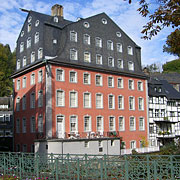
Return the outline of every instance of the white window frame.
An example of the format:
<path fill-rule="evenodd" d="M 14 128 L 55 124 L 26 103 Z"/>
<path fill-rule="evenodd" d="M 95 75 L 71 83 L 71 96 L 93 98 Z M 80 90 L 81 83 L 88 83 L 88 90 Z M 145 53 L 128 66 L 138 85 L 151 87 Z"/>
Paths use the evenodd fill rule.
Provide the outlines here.
<path fill-rule="evenodd" d="M 115 116 L 109 116 L 109 131 L 116 131 L 116 123 Z M 112 120 L 112 121 L 111 122 L 111 120 Z"/>
<path fill-rule="evenodd" d="M 130 116 L 132 117 L 129 117 L 129 123 L 130 131 L 136 131 L 136 120 L 134 116 Z M 135 122 L 131 123 L 133 119 L 133 121 Z M 132 125 L 133 125 L 133 126 L 132 127 Z"/>
<path fill-rule="evenodd" d="M 103 94 L 101 93 L 96 93 L 96 109 L 103 109 Z M 100 99 L 98 99 L 99 96 Z M 98 103 L 99 103 L 99 104 L 98 105 Z"/>
<path fill-rule="evenodd" d="M 102 55 L 98 54 L 96 54 L 96 64 L 102 65 Z"/>
<path fill-rule="evenodd" d="M 84 44 L 89 45 L 90 45 L 90 35 L 86 34 L 83 35 L 83 40 Z"/>
<path fill-rule="evenodd" d="M 28 37 L 27 42 L 27 48 L 30 48 L 31 46 L 31 37 Z"/>
<path fill-rule="evenodd" d="M 130 79 L 128 81 L 128 89 L 130 90 L 134 90 L 134 80 Z"/>
<path fill-rule="evenodd" d="M 35 104 L 36 100 L 35 92 L 31 92 L 30 97 L 30 108 L 33 109 L 34 109 L 36 105 L 35 106 L 36 102 Z"/>
<path fill-rule="evenodd" d="M 133 55 L 133 48 L 130 46 L 127 47 L 127 52 L 129 55 Z"/>
<path fill-rule="evenodd" d="M 78 92 L 73 90 L 74 91 L 70 91 L 69 94 L 69 107 L 72 108 L 77 108 L 78 106 Z M 70 98 L 72 98 L 71 93 L 75 94 L 74 98 L 74 104 L 73 101 L 72 103 L 73 99 Z"/>
<path fill-rule="evenodd" d="M 25 75 L 22 80 L 22 88 L 26 88 L 27 78 Z"/>
<path fill-rule="evenodd" d="M 57 89 L 56 92 L 56 106 L 59 107 L 64 107 L 65 105 L 65 94 L 64 90 L 60 89 Z M 61 93 L 62 93 L 60 98 L 58 95 L 59 91 Z M 59 98 L 60 100 L 61 101 L 58 100 Z M 60 102 L 60 103 L 59 104 L 59 102 Z"/>
<path fill-rule="evenodd" d="M 143 82 L 142 81 L 138 81 L 137 83 L 137 87 L 138 91 L 143 91 Z"/>
<path fill-rule="evenodd" d="M 84 92 L 83 95 L 83 107 L 86 108 L 91 108 L 91 93 L 89 92 Z M 87 100 L 85 96 L 88 95 L 88 103 L 85 101 Z"/>
<path fill-rule="evenodd" d="M 136 142 L 137 141 L 134 140 L 130 141 L 130 149 L 136 149 Z M 134 145 L 134 147 L 132 147 L 132 142 Z"/>
<path fill-rule="evenodd" d="M 103 86 L 103 78 L 102 75 L 98 74 L 95 75 L 95 83 L 96 83 L 96 86 Z M 99 78 L 99 80 L 97 78 Z M 98 80 L 98 81 L 97 81 Z M 99 82 L 98 81 L 99 81 Z M 97 83 L 98 82 L 98 83 Z"/>
<path fill-rule="evenodd" d="M 144 117 L 139 117 L 139 131 L 145 131 L 145 121 Z M 142 120 L 142 125 L 140 121 Z"/>
<path fill-rule="evenodd" d="M 30 32 L 32 28 L 32 27 L 31 23 L 28 23 L 27 32 Z"/>
<path fill-rule="evenodd" d="M 135 110 L 135 97 L 133 96 L 129 96 L 129 110 Z M 131 103 L 131 101 L 132 101 L 132 102 Z"/>
<path fill-rule="evenodd" d="M 42 59 L 43 57 L 43 48 L 39 48 L 38 51 L 38 59 Z"/>
<path fill-rule="evenodd" d="M 30 78 L 31 85 L 34 85 L 35 83 L 35 73 L 32 73 L 31 76 L 31 80 Z"/>
<path fill-rule="evenodd" d="M 141 111 L 145 110 L 144 109 L 144 98 L 140 97 L 138 97 L 138 109 Z"/>
<path fill-rule="evenodd" d="M 76 49 L 70 49 L 70 60 L 78 60 L 78 53 Z"/>
<path fill-rule="evenodd" d="M 95 43 L 96 47 L 98 47 L 102 48 L 102 39 L 98 37 L 95 38 Z"/>
<path fill-rule="evenodd" d="M 43 70 L 41 68 L 38 72 L 38 81 L 39 83 L 43 82 Z"/>
<path fill-rule="evenodd" d="M 31 55 L 31 63 L 35 62 L 35 52 L 32 52 Z"/>
<path fill-rule="evenodd" d="M 17 61 L 17 70 L 21 69 L 20 68 L 21 62 L 19 58 Z"/>
<path fill-rule="evenodd" d="M 39 42 L 39 32 L 36 32 L 34 38 L 34 42 L 35 44 Z"/>
<path fill-rule="evenodd" d="M 118 97 L 118 108 L 119 110 L 123 110 L 124 108 L 124 96 L 120 95 Z M 121 102 L 120 100 L 121 97 Z"/>
<path fill-rule="evenodd" d="M 117 52 L 118 52 L 122 53 L 123 51 L 122 47 L 122 43 L 118 43 L 116 44 L 117 48 Z"/>
<path fill-rule="evenodd" d="M 84 62 L 90 63 L 91 61 L 91 53 L 86 51 L 85 53 L 84 51 Z"/>
<path fill-rule="evenodd" d="M 124 82 L 123 78 L 118 78 L 117 81 L 117 87 L 121 89 L 124 88 Z M 119 82 L 120 80 L 120 84 Z"/>
<path fill-rule="evenodd" d="M 20 87 L 21 82 L 19 78 L 17 81 L 17 90 L 21 90 L 20 89 L 21 85 Z"/>
<path fill-rule="evenodd" d="M 83 117 L 84 121 L 84 132 L 91 132 L 91 117 L 92 116 L 86 115 Z M 87 120 L 89 121 L 87 124 L 86 119 L 86 118 L 90 118 Z M 87 126 L 86 127 L 86 125 L 87 125 Z"/>
<path fill-rule="evenodd" d="M 134 62 L 130 61 L 128 61 L 128 70 L 133 71 L 134 71 Z"/>
<path fill-rule="evenodd" d="M 90 73 L 86 72 L 84 72 L 83 75 L 83 84 L 90 85 L 91 83 L 91 77 Z M 84 76 L 88 75 L 87 76 L 87 77 Z"/>
<path fill-rule="evenodd" d="M 77 83 L 77 72 L 73 70 L 72 69 L 69 73 L 69 82 L 72 83 Z M 72 77 L 72 73 L 74 73 L 75 76 Z"/>
<path fill-rule="evenodd" d="M 73 42 L 77 42 L 77 31 L 76 33 L 73 29 L 73 31 L 70 31 L 70 41 Z"/>
<path fill-rule="evenodd" d="M 108 109 L 115 109 L 115 95 L 111 94 L 109 94 L 108 97 Z M 112 96 L 112 103 L 110 103 L 110 99 Z M 111 104 L 112 104 L 112 105 L 111 106 Z"/>
<path fill-rule="evenodd" d="M 117 66 L 119 69 L 123 69 L 124 67 L 123 60 L 122 59 L 118 59 L 117 62 Z M 120 62 L 122 63 L 119 63 Z"/>
<path fill-rule="evenodd" d="M 43 107 L 43 98 L 44 98 L 43 94 L 43 90 L 39 90 L 38 93 L 38 107 Z"/>
<path fill-rule="evenodd" d="M 70 129 L 70 132 L 73 133 L 77 133 L 78 131 L 78 116 L 76 115 L 72 115 L 69 117 L 70 121 L 69 119 L 70 127 L 69 125 Z M 72 124 L 76 124 L 75 125 L 72 129 Z M 72 117 L 74 117 L 73 121 L 72 122 Z"/>
<path fill-rule="evenodd" d="M 104 117 L 100 115 L 96 117 L 96 128 L 97 132 L 103 132 L 104 130 Z M 101 118 L 101 123 L 98 122 L 98 118 Z M 99 123 L 100 125 L 101 126 L 98 125 Z"/>
<path fill-rule="evenodd" d="M 20 111 L 20 97 L 17 97 L 16 100 L 16 111 Z"/>
<path fill-rule="evenodd" d="M 123 116 L 119 116 L 118 119 L 119 131 L 125 131 L 125 117 Z M 121 127 L 121 122 L 120 122 L 122 119 L 122 125 Z"/>
<path fill-rule="evenodd" d="M 24 51 L 24 42 L 21 42 L 20 45 L 20 53 Z"/>
<path fill-rule="evenodd" d="M 114 77 L 110 76 L 108 76 L 107 80 L 108 80 L 107 84 L 108 82 L 108 87 L 112 87 L 110 88 L 114 87 Z"/>
<path fill-rule="evenodd" d="M 23 58 L 23 67 L 27 65 L 27 60 L 25 55 Z"/>
<path fill-rule="evenodd" d="M 107 42 L 107 49 L 109 50 L 113 50 L 113 41 L 109 40 Z"/>
<path fill-rule="evenodd" d="M 56 81 L 64 81 L 65 79 L 65 74 L 64 69 L 58 68 L 56 70 Z M 59 70 L 60 73 L 58 73 Z"/>
<path fill-rule="evenodd" d="M 39 115 L 38 116 L 38 131 L 39 133 L 43 133 L 43 115 L 41 114 Z"/>
<path fill-rule="evenodd" d="M 110 67 L 114 67 L 114 58 L 112 57 L 108 57 L 108 66 Z M 113 63 L 110 63 L 111 62 Z"/>

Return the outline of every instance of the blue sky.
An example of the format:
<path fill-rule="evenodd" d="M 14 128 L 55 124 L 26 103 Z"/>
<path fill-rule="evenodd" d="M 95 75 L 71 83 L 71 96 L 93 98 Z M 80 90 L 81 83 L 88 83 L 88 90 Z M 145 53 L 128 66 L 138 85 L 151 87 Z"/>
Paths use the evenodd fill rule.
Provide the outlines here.
<path fill-rule="evenodd" d="M 51 7 L 55 4 L 59 4 L 63 5 L 64 9 L 64 18 L 69 20 L 74 21 L 79 17 L 85 18 L 99 13 L 104 12 L 125 32 L 142 48 L 141 55 L 142 53 L 142 64 L 145 65 L 155 63 L 158 65 L 175 59 L 176 57 L 163 52 L 163 46 L 165 43 L 167 35 L 173 30 L 170 28 L 166 28 L 151 40 L 145 40 L 141 39 L 142 34 L 140 33 L 143 27 L 148 19 L 142 17 L 138 14 L 137 9 L 139 7 L 138 0 L 133 0 L 133 2 L 130 6 L 127 1 L 121 0 L 58 0 L 0 0 L 0 43 L 5 44 L 9 44 L 13 52 L 16 45 L 16 41 L 19 34 L 23 25 L 25 19 L 28 14 L 23 12 L 18 8 L 23 8 L 36 11 L 47 14 L 51 14 Z"/>

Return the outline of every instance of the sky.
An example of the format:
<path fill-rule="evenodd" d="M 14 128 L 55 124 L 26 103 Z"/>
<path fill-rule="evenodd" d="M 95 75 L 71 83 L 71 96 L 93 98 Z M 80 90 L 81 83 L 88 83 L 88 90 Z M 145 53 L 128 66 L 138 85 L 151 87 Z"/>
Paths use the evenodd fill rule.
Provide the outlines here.
<path fill-rule="evenodd" d="M 20 32 L 27 15 L 27 13 L 21 11 L 19 8 L 22 8 L 39 12 L 51 15 L 51 7 L 55 4 L 61 4 L 64 8 L 64 18 L 72 21 L 76 21 L 78 17 L 84 18 L 98 14 L 104 12 L 130 37 L 135 43 L 141 47 L 141 55 L 142 65 L 146 66 L 154 63 L 159 66 L 169 61 L 173 60 L 178 58 L 163 52 L 163 46 L 165 43 L 167 36 L 172 32 L 172 28 L 166 28 L 161 31 L 158 35 L 154 37 L 150 40 L 143 40 L 141 32 L 143 25 L 145 25 L 149 18 L 143 18 L 137 10 L 139 6 L 138 0 L 133 0 L 133 4 L 128 4 L 128 2 L 123 0 L 0 0 L 0 43 L 4 44 L 9 44 L 13 52 L 16 46 L 16 41 Z"/>

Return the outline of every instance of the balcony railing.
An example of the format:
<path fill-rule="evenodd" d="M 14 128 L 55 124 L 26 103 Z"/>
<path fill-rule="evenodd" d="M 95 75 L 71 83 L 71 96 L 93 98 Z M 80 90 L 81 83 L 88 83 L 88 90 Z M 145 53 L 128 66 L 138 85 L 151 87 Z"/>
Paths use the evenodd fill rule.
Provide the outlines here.
<path fill-rule="evenodd" d="M 159 131 L 157 135 L 158 138 L 174 138 L 175 136 L 175 132 L 163 131 Z"/>

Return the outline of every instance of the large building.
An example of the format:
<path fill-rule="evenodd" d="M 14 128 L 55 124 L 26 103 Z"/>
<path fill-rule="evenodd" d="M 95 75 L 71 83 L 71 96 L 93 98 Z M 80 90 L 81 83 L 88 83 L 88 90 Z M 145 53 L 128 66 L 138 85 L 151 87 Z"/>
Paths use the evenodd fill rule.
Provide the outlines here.
<path fill-rule="evenodd" d="M 63 152 L 76 152 L 80 153 L 85 152 L 94 153 L 93 149 L 98 149 L 98 153 L 110 153 L 119 152 L 120 147 L 120 143 L 124 145 L 125 150 L 138 149 L 143 147 L 148 138 L 147 101 L 148 94 L 147 87 L 147 77 L 141 72 L 141 48 L 133 41 L 128 36 L 124 31 L 119 27 L 104 13 L 99 14 L 88 18 L 78 18 L 76 22 L 72 22 L 64 19 L 63 14 L 63 7 L 57 4 L 52 7 L 52 16 L 22 9 L 28 14 L 17 41 L 17 64 L 16 71 L 12 76 L 14 80 L 15 90 L 14 104 L 15 118 L 15 145 L 16 151 L 34 151 L 35 144 L 35 151 L 56 152 L 62 152 L 62 145 L 65 141 L 68 147 Z M 109 149 L 106 148 L 108 143 Z"/>
<path fill-rule="evenodd" d="M 156 77 L 150 77 L 149 84 L 149 134 L 149 138 L 150 146 L 162 146 L 168 143 L 175 141 L 175 142 L 179 139 L 180 135 L 180 93 L 174 89 L 172 85 L 171 85 L 165 80 L 160 80 Z"/>

